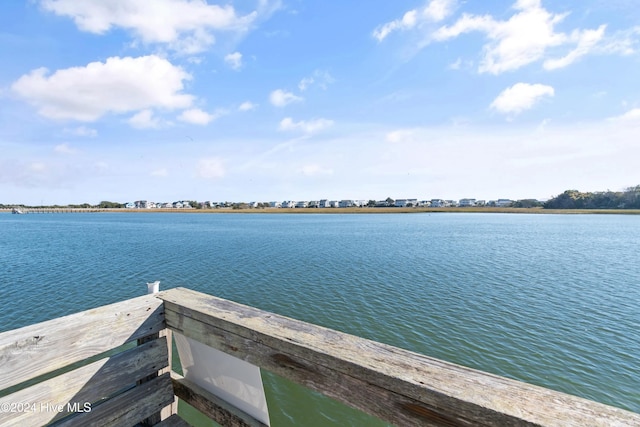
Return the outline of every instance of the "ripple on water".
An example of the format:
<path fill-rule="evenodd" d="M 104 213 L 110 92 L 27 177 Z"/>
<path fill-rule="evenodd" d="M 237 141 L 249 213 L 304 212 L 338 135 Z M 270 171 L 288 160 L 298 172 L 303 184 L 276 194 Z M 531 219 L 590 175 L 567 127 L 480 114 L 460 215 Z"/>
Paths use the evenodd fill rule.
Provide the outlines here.
<path fill-rule="evenodd" d="M 0 215 L 0 327 L 5 330 L 143 294 L 146 282 L 160 280 L 162 288 L 184 286 L 285 315 L 479 369 L 549 387 L 640 412 L 640 294 L 637 243 L 640 239 L 640 216 L 584 216 L 447 214 L 421 215 L 191 215 L 79 214 L 75 215 Z M 309 396 L 299 408 L 318 407 L 327 425 L 337 424 L 330 405 Z M 282 425 L 292 425 L 300 411 L 292 407 L 281 411 Z M 274 395 L 291 392 L 291 387 L 273 382 Z"/>

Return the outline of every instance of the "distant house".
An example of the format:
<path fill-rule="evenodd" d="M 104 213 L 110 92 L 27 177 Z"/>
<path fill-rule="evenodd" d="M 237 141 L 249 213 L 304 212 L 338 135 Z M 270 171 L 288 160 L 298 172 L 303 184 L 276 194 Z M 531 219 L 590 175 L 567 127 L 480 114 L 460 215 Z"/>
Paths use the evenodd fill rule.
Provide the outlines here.
<path fill-rule="evenodd" d="M 173 208 L 179 209 L 183 208 L 183 203 L 179 201 L 175 202 L 173 202 L 172 205 Z"/>
<path fill-rule="evenodd" d="M 294 201 L 283 201 L 282 204 L 282 208 L 293 208 L 296 206 L 296 202 Z"/>
<path fill-rule="evenodd" d="M 269 206 L 273 208 L 280 208 L 282 207 L 282 203 L 281 202 L 271 201 L 273 202 L 269 202 Z"/>
<path fill-rule="evenodd" d="M 354 201 L 352 200 L 341 200 L 339 203 L 339 207 L 341 208 L 345 208 L 354 207 L 355 205 Z"/>
<path fill-rule="evenodd" d="M 394 205 L 396 207 L 414 207 L 418 205 L 418 203 L 417 199 L 399 199 L 395 200 Z"/>
<path fill-rule="evenodd" d="M 305 201 L 300 201 L 295 204 L 295 208 L 304 208 L 308 207 L 309 203 Z"/>
<path fill-rule="evenodd" d="M 513 202 L 512 200 L 508 199 L 499 199 L 495 202 L 495 206 L 498 207 L 510 207 Z"/>
<path fill-rule="evenodd" d="M 454 200 L 445 200 L 445 207 L 457 207 L 459 203 Z"/>
<path fill-rule="evenodd" d="M 471 207 L 476 206 L 476 199 L 460 199 L 459 203 L 459 207 Z"/>
<path fill-rule="evenodd" d="M 130 209 L 132 209 L 136 207 L 135 203 L 131 202 L 129 202 L 125 204 L 125 208 Z"/>
<path fill-rule="evenodd" d="M 334 200 L 330 201 L 329 202 L 329 207 L 334 208 L 340 207 L 339 206 L 339 202 Z"/>
<path fill-rule="evenodd" d="M 375 202 L 375 207 L 388 207 L 389 205 L 387 201 L 385 200 L 380 200 Z"/>
<path fill-rule="evenodd" d="M 326 208 L 330 207 L 329 201 L 326 199 L 321 199 L 318 204 L 318 207 L 321 208 Z"/>
<path fill-rule="evenodd" d="M 446 206 L 446 201 L 442 199 L 432 199 L 430 202 L 430 206 L 435 208 L 444 207 Z"/>

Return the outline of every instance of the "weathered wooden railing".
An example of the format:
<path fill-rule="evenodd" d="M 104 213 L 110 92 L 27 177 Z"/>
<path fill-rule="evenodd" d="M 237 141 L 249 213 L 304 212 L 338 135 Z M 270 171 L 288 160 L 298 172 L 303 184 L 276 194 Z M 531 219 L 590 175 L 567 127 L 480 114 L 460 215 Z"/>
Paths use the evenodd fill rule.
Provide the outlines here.
<path fill-rule="evenodd" d="M 161 410 L 166 407 L 171 408 L 174 396 L 169 372 L 159 375 L 163 371 L 167 371 L 169 354 L 166 336 L 158 336 L 165 328 L 163 302 L 156 297 L 149 295 L 40 323 L 0 334 L 0 424 L 20 427 L 43 425 L 54 422 L 61 426 L 114 425 L 134 425 L 145 420 L 151 423 L 159 419 Z"/>
<path fill-rule="evenodd" d="M 32 425 L 58 422 L 63 425 L 135 425 L 143 420 L 152 425 L 161 418 L 167 418 L 159 425 L 185 425 L 175 413 L 174 395 L 223 425 L 234 426 L 257 426 L 262 424 L 175 373 L 166 374 L 170 349 L 161 331 L 166 328 L 232 355 L 396 425 L 473 426 L 640 426 L 639 414 L 452 364 L 386 345 L 263 311 L 186 289 L 178 288 L 0 334 L 0 425 Z"/>

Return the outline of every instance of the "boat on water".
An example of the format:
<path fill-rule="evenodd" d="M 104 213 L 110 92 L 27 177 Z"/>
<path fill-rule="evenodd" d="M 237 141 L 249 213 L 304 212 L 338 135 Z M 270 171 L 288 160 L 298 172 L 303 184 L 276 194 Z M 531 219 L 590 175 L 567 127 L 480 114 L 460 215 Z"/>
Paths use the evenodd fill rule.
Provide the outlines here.
<path fill-rule="evenodd" d="M 17 208 L 13 208 L 12 210 L 12 214 L 23 214 L 25 213 L 21 210 Z"/>

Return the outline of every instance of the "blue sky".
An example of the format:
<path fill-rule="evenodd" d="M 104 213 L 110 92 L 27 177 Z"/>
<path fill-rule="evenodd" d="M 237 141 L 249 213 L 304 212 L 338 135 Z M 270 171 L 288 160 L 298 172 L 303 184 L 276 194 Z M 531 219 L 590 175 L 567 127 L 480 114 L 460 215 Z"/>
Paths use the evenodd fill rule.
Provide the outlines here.
<path fill-rule="evenodd" d="M 8 0 L 0 4 L 0 203 L 51 204 L 176 200 L 251 201 L 412 198 L 545 199 L 571 188 L 585 191 L 618 190 L 640 184 L 640 11 L 635 0 L 511 0 L 349 1 L 255 0 L 219 2 L 212 0 Z"/>

